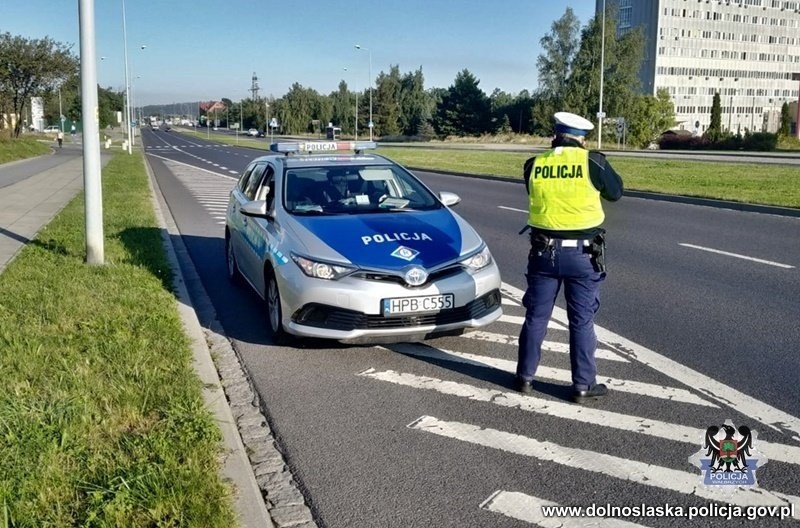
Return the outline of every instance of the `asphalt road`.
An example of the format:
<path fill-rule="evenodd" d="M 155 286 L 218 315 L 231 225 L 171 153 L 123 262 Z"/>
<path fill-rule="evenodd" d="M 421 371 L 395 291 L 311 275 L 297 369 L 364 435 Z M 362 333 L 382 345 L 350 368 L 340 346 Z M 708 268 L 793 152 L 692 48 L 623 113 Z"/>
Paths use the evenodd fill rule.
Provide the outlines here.
<path fill-rule="evenodd" d="M 605 400 L 582 408 L 569 403 L 567 340 L 564 311 L 557 308 L 539 374 L 542 382 L 533 397 L 522 397 L 509 390 L 516 354 L 527 243 L 516 231 L 525 223 L 525 191 L 520 184 L 416 172 L 432 189 L 456 191 L 463 199 L 456 209 L 486 238 L 500 267 L 504 283 L 504 318 L 479 332 L 427 342 L 375 347 L 343 347 L 327 342 L 303 342 L 300 348 L 273 346 L 265 329 L 263 305 L 253 292 L 229 284 L 225 276 L 222 240 L 227 193 L 248 161 L 263 152 L 223 146 L 169 132 L 144 131 L 145 152 L 207 293 L 265 404 L 273 430 L 320 526 L 467 526 L 506 527 L 543 526 L 541 504 L 698 507 L 727 502 L 740 505 L 800 503 L 800 418 L 797 384 L 800 300 L 800 244 L 796 244 L 800 219 L 627 197 L 606 207 L 609 236 L 609 275 L 604 285 L 598 324 L 598 374 L 611 378 L 612 394 Z M 757 471 L 760 494 L 741 491 L 722 498 L 700 486 L 700 473 L 687 459 L 701 449 L 705 428 L 728 421 L 757 430 L 754 455 L 762 458 Z M 634 526 L 684 526 L 685 518 L 626 518 Z M 799 525 L 763 518 L 758 526 Z M 711 526 L 708 518 L 693 523 Z"/>

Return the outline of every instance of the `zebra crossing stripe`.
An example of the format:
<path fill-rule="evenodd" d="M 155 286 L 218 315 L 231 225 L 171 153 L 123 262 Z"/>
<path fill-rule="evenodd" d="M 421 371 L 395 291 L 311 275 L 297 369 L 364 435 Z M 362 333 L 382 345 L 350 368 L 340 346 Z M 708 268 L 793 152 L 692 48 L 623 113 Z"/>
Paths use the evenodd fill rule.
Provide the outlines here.
<path fill-rule="evenodd" d="M 357 374 L 360 376 L 418 389 L 431 390 L 439 393 L 539 414 L 572 420 L 587 424 L 597 425 L 628 432 L 685 443 L 698 449 L 707 430 L 629 415 L 601 409 L 524 395 L 518 393 L 483 388 L 461 383 L 441 380 L 436 378 L 405 373 L 401 373 L 391 370 L 379 372 L 371 368 Z M 800 465 L 800 447 L 758 440 L 758 450 L 769 460 L 783 462 L 794 465 Z"/>
<path fill-rule="evenodd" d="M 512 374 L 516 373 L 516 362 L 497 358 L 430 347 L 425 345 L 406 343 L 400 343 L 386 347 L 398 352 L 411 355 L 488 367 Z M 611 390 L 629 393 L 709 407 L 718 408 L 715 404 L 711 403 L 684 389 L 662 386 L 634 381 L 598 376 L 597 381 L 608 385 Z M 541 366 L 536 370 L 536 377 L 571 383 L 572 379 L 570 370 Z"/>
<path fill-rule="evenodd" d="M 644 528 L 644 525 L 636 524 L 631 522 L 613 518 L 584 518 L 544 516 L 541 508 L 549 506 L 558 507 L 558 503 L 553 502 L 518 492 L 498 490 L 480 504 L 479 508 L 492 512 L 498 513 L 522 521 L 537 525 L 543 528 L 584 528 L 588 526 L 595 528 Z"/>
<path fill-rule="evenodd" d="M 524 322 L 524 317 L 507 315 L 503 314 L 497 321 L 509 323 L 521 326 Z M 567 327 L 557 322 L 551 320 L 548 323 L 548 328 L 563 330 L 567 330 Z"/>
<path fill-rule="evenodd" d="M 518 337 L 505 334 L 500 334 L 482 331 L 470 331 L 461 336 L 465 338 L 478 340 L 501 344 L 512 345 L 517 346 Z M 608 349 L 598 348 L 595 354 L 596 358 L 620 362 L 628 363 L 629 360 Z M 542 348 L 549 351 L 569 354 L 569 344 L 551 341 L 543 341 Z"/>
<path fill-rule="evenodd" d="M 775 430 L 789 435 L 792 440 L 800 443 L 800 419 L 756 399 L 703 374 L 597 325 L 595 329 L 598 340 L 609 346 L 630 359 L 650 367 L 663 374 L 692 388 L 719 403 L 733 408 L 738 412 Z M 514 300 L 520 301 L 525 292 L 503 282 L 501 292 Z M 566 311 L 556 306 L 551 317 L 564 325 L 568 322 Z"/>
<path fill-rule="evenodd" d="M 408 428 L 532 458 L 640 484 L 740 506 L 789 506 L 800 502 L 800 497 L 790 495 L 761 488 L 739 488 L 721 490 L 703 487 L 701 475 L 614 456 L 590 450 L 565 447 L 557 444 L 507 432 L 466 423 L 440 420 L 431 416 L 423 416 L 407 426 Z M 800 520 L 800 511 L 793 510 L 793 517 Z"/>

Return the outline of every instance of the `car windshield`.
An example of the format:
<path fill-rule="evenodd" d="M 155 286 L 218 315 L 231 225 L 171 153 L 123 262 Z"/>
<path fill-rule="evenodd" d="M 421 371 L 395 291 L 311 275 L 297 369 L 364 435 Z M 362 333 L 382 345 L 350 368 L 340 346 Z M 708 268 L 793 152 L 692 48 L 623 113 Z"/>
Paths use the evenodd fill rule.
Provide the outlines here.
<path fill-rule="evenodd" d="M 289 213 L 310 215 L 329 214 L 370 214 L 387 212 L 434 209 L 442 206 L 435 197 L 418 179 L 398 166 L 339 165 L 341 166 L 291 168 L 285 171 L 284 206 Z"/>

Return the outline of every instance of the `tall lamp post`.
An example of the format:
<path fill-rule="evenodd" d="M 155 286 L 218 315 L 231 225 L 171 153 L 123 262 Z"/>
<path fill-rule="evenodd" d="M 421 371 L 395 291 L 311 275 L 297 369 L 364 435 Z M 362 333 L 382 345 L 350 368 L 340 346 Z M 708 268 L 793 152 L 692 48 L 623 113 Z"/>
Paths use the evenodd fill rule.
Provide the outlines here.
<path fill-rule="evenodd" d="M 127 41 L 126 16 L 125 0 L 122 0 L 123 30 L 124 52 L 125 75 L 126 97 L 126 118 L 127 136 L 128 140 L 127 145 L 129 154 L 132 154 L 132 135 L 131 112 L 130 87 L 129 66 L 128 62 Z"/>
<path fill-rule="evenodd" d="M 372 85 L 373 81 L 372 76 L 372 62 L 371 49 L 365 48 L 356 43 L 355 48 L 359 50 L 367 51 L 369 56 L 369 121 L 368 125 L 369 131 L 369 138 L 371 142 L 373 139 L 373 130 L 374 122 L 373 124 L 372 101 Z"/>
<path fill-rule="evenodd" d="M 601 150 L 602 132 L 602 125 L 605 115 L 603 111 L 603 96 L 604 74 L 604 58 L 605 36 L 605 27 L 606 5 L 605 0 L 603 0 L 602 9 L 601 34 L 601 50 L 600 73 L 599 109 L 597 116 L 598 120 L 598 126 L 597 149 Z"/>

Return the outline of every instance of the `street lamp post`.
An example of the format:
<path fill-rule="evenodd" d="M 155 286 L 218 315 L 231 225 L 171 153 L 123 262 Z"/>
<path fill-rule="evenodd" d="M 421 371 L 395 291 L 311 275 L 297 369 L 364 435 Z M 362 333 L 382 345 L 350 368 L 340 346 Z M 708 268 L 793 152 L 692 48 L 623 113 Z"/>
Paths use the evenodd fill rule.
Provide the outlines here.
<path fill-rule="evenodd" d="M 600 73 L 599 109 L 597 116 L 598 118 L 598 129 L 597 146 L 598 150 L 601 149 L 602 133 L 602 125 L 605 115 L 603 111 L 603 96 L 604 74 L 604 58 L 605 36 L 605 27 L 606 5 L 605 0 L 603 0 L 602 11 L 601 34 L 601 50 Z"/>
<path fill-rule="evenodd" d="M 372 76 L 372 60 L 371 49 L 367 49 L 357 44 L 356 43 L 355 48 L 359 50 L 367 51 L 369 56 L 369 121 L 368 125 L 369 131 L 369 138 L 371 142 L 373 139 L 373 129 L 374 125 L 373 121 L 372 104 L 372 85 L 373 81 Z"/>
<path fill-rule="evenodd" d="M 125 4 L 125 0 L 122 0 L 123 30 L 124 52 L 125 76 L 126 96 L 126 122 L 128 142 L 127 145 L 129 154 L 132 154 L 132 132 L 131 117 L 130 84 L 127 44 L 126 13 Z"/>

